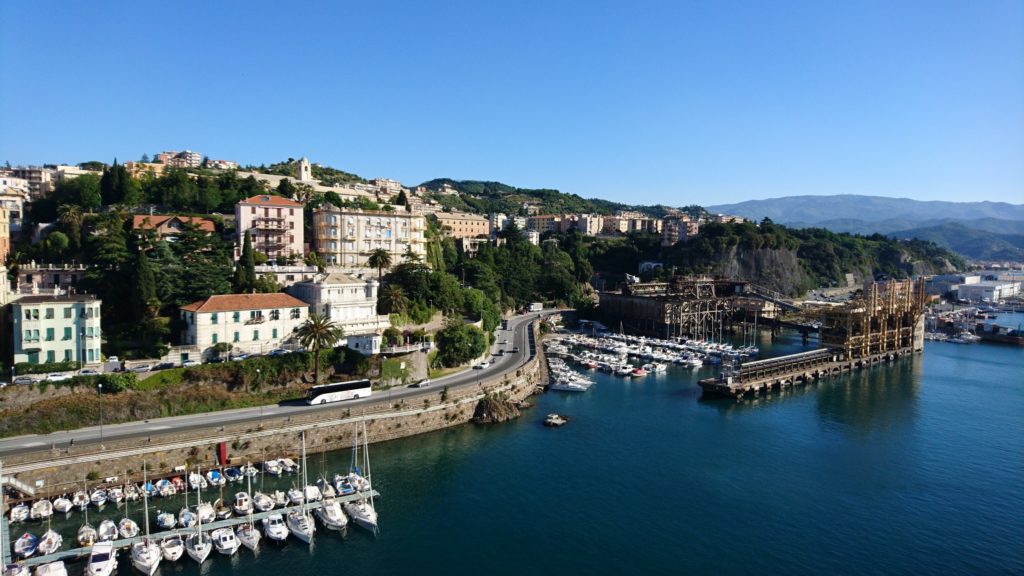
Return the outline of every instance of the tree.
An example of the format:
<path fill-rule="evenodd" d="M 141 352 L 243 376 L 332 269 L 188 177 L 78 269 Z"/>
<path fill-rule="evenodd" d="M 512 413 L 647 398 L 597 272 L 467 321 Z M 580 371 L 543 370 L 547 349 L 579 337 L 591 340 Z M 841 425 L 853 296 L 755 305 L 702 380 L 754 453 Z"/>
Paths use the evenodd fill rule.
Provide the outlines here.
<path fill-rule="evenodd" d="M 404 206 L 408 205 L 408 200 L 404 190 L 400 190 L 393 204 Z"/>
<path fill-rule="evenodd" d="M 81 228 L 83 217 L 81 210 L 78 206 L 70 204 L 62 205 L 58 208 L 58 221 L 68 236 L 71 248 L 74 252 L 78 252 L 81 248 L 82 241 Z"/>
<path fill-rule="evenodd" d="M 305 265 L 314 266 L 317 268 L 318 272 L 323 273 L 325 270 L 325 263 L 322 257 L 317 252 L 313 251 L 307 254 L 304 258 Z"/>
<path fill-rule="evenodd" d="M 277 189 L 277 193 L 286 198 L 293 198 L 296 192 L 296 187 L 289 178 L 283 178 L 279 183 Z"/>
<path fill-rule="evenodd" d="M 150 158 L 148 154 L 147 153 L 143 153 L 140 159 L 141 164 L 142 163 L 148 163 L 150 162 Z"/>
<path fill-rule="evenodd" d="M 236 293 L 245 293 L 253 291 L 256 286 L 255 257 L 252 246 L 250 232 L 246 231 L 244 235 L 243 245 L 240 258 L 235 267 L 233 282 Z"/>
<path fill-rule="evenodd" d="M 382 270 L 385 268 L 390 268 L 392 261 L 390 253 L 388 250 L 381 248 L 377 248 L 371 252 L 367 262 L 368 265 L 378 270 L 378 281 L 380 282 L 382 275 Z"/>
<path fill-rule="evenodd" d="M 155 276 L 145 250 L 138 249 L 135 259 L 135 268 L 131 278 L 132 288 L 130 296 L 131 318 L 138 321 L 155 315 L 160 306 L 157 297 Z"/>
<path fill-rule="evenodd" d="M 53 231 L 46 237 L 45 244 L 48 254 L 55 260 L 59 260 L 67 250 L 69 245 L 69 240 L 67 235 L 59 231 Z"/>
<path fill-rule="evenodd" d="M 417 263 L 421 261 L 422 257 L 417 253 L 413 252 L 411 245 L 408 245 L 405 252 L 403 253 L 403 257 L 406 262 Z"/>
<path fill-rule="evenodd" d="M 447 326 L 436 334 L 436 340 L 438 347 L 438 359 L 444 366 L 451 367 L 464 364 L 482 355 L 486 350 L 487 346 L 485 333 L 475 326 L 450 321 Z"/>
<path fill-rule="evenodd" d="M 378 308 L 387 313 L 403 314 L 408 310 L 409 304 L 409 300 L 400 286 L 389 284 L 381 293 L 378 299 Z"/>
<path fill-rule="evenodd" d="M 314 383 L 320 383 L 320 351 L 326 347 L 332 347 L 345 335 L 342 328 L 325 316 L 318 314 L 311 314 L 305 322 L 296 329 L 296 336 L 304 347 L 313 351 L 314 359 Z"/>

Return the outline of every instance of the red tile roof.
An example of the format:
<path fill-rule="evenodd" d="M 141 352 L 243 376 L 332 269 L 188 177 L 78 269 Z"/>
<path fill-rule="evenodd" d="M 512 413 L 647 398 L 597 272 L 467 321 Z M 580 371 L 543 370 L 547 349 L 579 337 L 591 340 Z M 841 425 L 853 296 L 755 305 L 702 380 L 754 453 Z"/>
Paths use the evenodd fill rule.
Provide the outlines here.
<path fill-rule="evenodd" d="M 132 229 L 155 229 L 160 227 L 170 220 L 175 219 L 183 223 L 189 223 L 195 225 L 201 230 L 209 232 L 215 231 L 215 225 L 213 221 L 205 218 L 170 215 L 133 215 Z"/>
<path fill-rule="evenodd" d="M 200 313 L 206 313 L 242 310 L 253 310 L 277 308 L 308 308 L 308 304 L 296 298 L 284 293 L 268 293 L 264 294 L 238 294 L 214 295 L 181 307 L 182 310 Z"/>
<path fill-rule="evenodd" d="M 301 207 L 302 204 L 293 200 L 280 196 L 266 194 L 254 196 L 239 202 L 241 204 L 252 204 L 264 206 L 278 206 Z"/>

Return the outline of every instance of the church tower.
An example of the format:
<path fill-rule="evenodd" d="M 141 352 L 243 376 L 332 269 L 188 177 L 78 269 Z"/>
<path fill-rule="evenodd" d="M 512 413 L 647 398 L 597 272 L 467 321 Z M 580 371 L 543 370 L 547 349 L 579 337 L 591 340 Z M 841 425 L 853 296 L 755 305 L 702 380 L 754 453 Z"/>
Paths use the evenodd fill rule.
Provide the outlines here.
<path fill-rule="evenodd" d="M 311 169 L 311 165 L 309 161 L 306 157 L 302 157 L 298 163 L 298 171 L 297 178 L 299 182 L 312 182 L 313 180 Z"/>

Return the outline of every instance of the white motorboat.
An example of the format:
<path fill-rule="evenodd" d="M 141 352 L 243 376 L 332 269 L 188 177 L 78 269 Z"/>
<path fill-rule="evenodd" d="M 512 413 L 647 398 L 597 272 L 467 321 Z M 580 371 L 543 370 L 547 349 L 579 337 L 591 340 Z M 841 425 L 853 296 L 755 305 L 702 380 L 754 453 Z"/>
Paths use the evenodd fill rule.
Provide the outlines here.
<path fill-rule="evenodd" d="M 227 527 L 214 530 L 211 535 L 213 540 L 215 549 L 221 554 L 229 556 L 235 554 L 241 545 L 232 529 Z"/>
<path fill-rule="evenodd" d="M 195 513 L 186 507 L 183 507 L 179 513 L 178 520 L 179 524 L 184 528 L 192 528 L 197 523 L 197 517 Z"/>
<path fill-rule="evenodd" d="M 99 542 L 92 546 L 89 558 L 85 570 L 85 576 L 110 576 L 117 567 L 117 561 L 112 542 Z"/>
<path fill-rule="evenodd" d="M 263 463 L 263 468 L 264 472 L 273 476 L 280 476 L 283 471 L 281 464 L 278 460 L 268 460 Z"/>
<path fill-rule="evenodd" d="M 214 521 L 216 517 L 216 514 L 213 506 L 207 502 L 200 502 L 196 508 L 196 514 L 200 522 L 210 523 Z"/>
<path fill-rule="evenodd" d="M 251 464 L 247 464 L 241 468 L 241 472 L 247 477 L 255 477 L 259 472 L 257 468 Z"/>
<path fill-rule="evenodd" d="M 368 530 L 376 532 L 378 525 L 377 513 L 371 502 L 365 498 L 355 501 L 344 503 L 344 510 L 356 524 Z"/>
<path fill-rule="evenodd" d="M 344 529 L 348 523 L 348 519 L 342 510 L 341 505 L 332 497 L 323 499 L 322 506 L 314 511 L 314 513 L 324 526 L 329 529 Z"/>
<path fill-rule="evenodd" d="M 61 548 L 63 541 L 61 535 L 52 529 L 48 529 L 39 541 L 38 546 L 38 552 L 44 556 L 56 553 Z"/>
<path fill-rule="evenodd" d="M 274 508 L 274 500 L 262 492 L 257 492 L 253 495 L 252 504 L 254 509 L 260 512 L 265 512 Z"/>
<path fill-rule="evenodd" d="M 112 520 L 106 519 L 100 523 L 98 530 L 98 538 L 100 542 L 108 541 L 112 541 L 116 539 L 118 535 L 118 527 Z"/>
<path fill-rule="evenodd" d="M 355 489 L 349 482 L 347 476 L 339 474 L 334 475 L 334 486 L 337 495 L 344 496 L 350 495 L 355 493 Z"/>
<path fill-rule="evenodd" d="M 299 505 L 304 501 L 303 492 L 302 490 L 294 486 L 287 491 L 288 500 L 291 504 L 295 505 Z"/>
<path fill-rule="evenodd" d="M 22 564 L 15 563 L 4 566 L 2 572 L 3 576 L 31 576 L 31 573 L 28 567 Z"/>
<path fill-rule="evenodd" d="M 10 522 L 14 523 L 17 522 L 24 522 L 29 518 L 30 512 L 30 508 L 25 504 L 24 503 L 13 506 L 10 512 Z"/>
<path fill-rule="evenodd" d="M 246 492 L 239 492 L 235 494 L 233 506 L 234 513 L 239 516 L 243 516 L 249 514 L 253 509 L 253 502 L 248 493 Z"/>
<path fill-rule="evenodd" d="M 322 477 L 316 481 L 316 487 L 320 490 L 321 494 L 324 499 L 328 498 L 332 498 L 337 496 L 336 490 L 326 478 Z"/>
<path fill-rule="evenodd" d="M 140 533 L 139 525 L 133 520 L 129 518 L 122 518 L 118 524 L 118 531 L 123 538 L 135 538 Z"/>
<path fill-rule="evenodd" d="M 90 497 L 91 503 L 98 508 L 102 508 L 106 504 L 108 497 L 106 490 L 102 489 L 94 490 Z"/>
<path fill-rule="evenodd" d="M 130 550 L 130 555 L 132 564 L 135 569 L 144 574 L 151 576 L 159 569 L 159 565 L 163 557 L 160 545 L 149 539 L 148 534 L 142 541 L 132 544 Z"/>
<path fill-rule="evenodd" d="M 277 507 L 284 507 L 289 505 L 289 499 L 287 494 L 283 491 L 277 490 L 270 495 L 274 502 Z"/>
<path fill-rule="evenodd" d="M 292 473 L 298 473 L 300 470 L 299 464 L 289 458 L 284 458 L 279 461 L 282 468 L 283 472 L 291 474 Z"/>
<path fill-rule="evenodd" d="M 57 561 L 37 566 L 34 572 L 34 576 L 68 576 L 68 573 L 63 561 Z"/>
<path fill-rule="evenodd" d="M 58 513 L 65 514 L 69 513 L 73 507 L 72 501 L 68 497 L 61 496 L 53 501 L 53 508 L 54 512 Z"/>
<path fill-rule="evenodd" d="M 89 494 L 85 491 L 76 491 L 72 496 L 72 505 L 80 510 L 85 510 L 90 502 Z"/>
<path fill-rule="evenodd" d="M 124 485 L 123 491 L 124 495 L 126 501 L 131 502 L 137 501 L 141 496 L 142 490 L 135 484 L 130 482 Z"/>
<path fill-rule="evenodd" d="M 288 538 L 290 531 L 281 514 L 272 514 L 262 520 L 263 530 L 268 539 L 279 542 L 283 542 Z"/>
<path fill-rule="evenodd" d="M 45 520 L 53 516 L 53 504 L 49 500 L 43 499 L 33 503 L 28 517 L 32 520 Z"/>
<path fill-rule="evenodd" d="M 163 559 L 169 562 L 175 562 L 181 558 L 185 551 L 184 542 L 183 538 L 179 534 L 176 533 L 163 539 L 160 543 L 160 548 Z"/>
<path fill-rule="evenodd" d="M 156 522 L 159 528 L 166 530 L 171 530 L 175 528 L 177 524 L 177 517 L 171 512 L 157 511 Z"/>
<path fill-rule="evenodd" d="M 216 487 L 224 486 L 226 483 L 226 479 L 224 475 L 218 469 L 212 469 L 207 472 L 206 477 L 209 485 Z"/>
<path fill-rule="evenodd" d="M 256 551 L 261 537 L 260 533 L 252 523 L 246 523 L 239 526 L 236 530 L 236 536 L 239 542 L 251 550 Z"/>
<path fill-rule="evenodd" d="M 317 502 L 323 499 L 323 496 L 321 491 L 317 486 L 313 485 L 306 485 L 303 491 L 303 494 L 306 502 Z"/>
<path fill-rule="evenodd" d="M 202 488 L 206 488 L 208 485 L 206 480 L 201 474 L 197 473 L 193 473 L 188 475 L 188 483 L 189 487 L 193 490 L 198 490 Z"/>
<path fill-rule="evenodd" d="M 14 549 L 16 555 L 21 558 L 27 558 L 35 554 L 38 548 L 39 541 L 37 537 L 30 533 L 26 532 L 15 542 Z"/>
<path fill-rule="evenodd" d="M 221 499 L 217 499 L 214 503 L 213 507 L 214 507 L 215 516 L 217 520 L 224 520 L 231 517 L 232 513 L 232 508 Z"/>
<path fill-rule="evenodd" d="M 125 496 L 123 488 L 119 486 L 111 488 L 107 491 L 108 501 L 112 501 L 116 504 L 120 504 L 124 500 Z"/>
<path fill-rule="evenodd" d="M 86 521 L 78 530 L 76 539 L 80 547 L 89 547 L 96 543 L 98 535 L 96 529 Z"/>
<path fill-rule="evenodd" d="M 168 497 L 176 494 L 177 490 L 174 485 L 170 480 L 165 478 L 158 481 L 154 484 L 154 488 L 157 494 L 162 497 Z"/>
<path fill-rule="evenodd" d="M 209 534 L 201 531 L 196 531 L 189 535 L 185 541 L 185 549 L 188 555 L 199 564 L 203 563 L 209 555 L 213 548 L 212 540 Z"/>

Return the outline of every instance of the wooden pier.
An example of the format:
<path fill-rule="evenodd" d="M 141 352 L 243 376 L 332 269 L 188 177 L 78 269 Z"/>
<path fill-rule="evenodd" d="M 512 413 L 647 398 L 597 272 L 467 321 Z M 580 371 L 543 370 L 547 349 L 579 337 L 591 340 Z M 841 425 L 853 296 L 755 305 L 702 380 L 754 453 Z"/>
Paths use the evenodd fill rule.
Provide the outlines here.
<path fill-rule="evenodd" d="M 727 397 L 740 398 L 811 383 L 824 378 L 850 372 L 854 370 L 886 363 L 914 353 L 914 348 L 906 348 L 856 359 L 844 359 L 841 351 L 827 348 L 745 363 L 734 369 L 726 369 L 717 377 L 702 379 L 699 383 L 704 393 Z"/>
<path fill-rule="evenodd" d="M 64 550 L 60 550 L 56 553 L 44 556 L 33 556 L 18 562 L 30 567 L 57 561 L 75 561 L 89 555 L 92 547 L 80 547 Z M 202 530 L 208 533 L 220 528 L 237 526 L 249 522 L 249 516 L 233 517 L 227 519 L 214 521 L 208 524 L 203 524 Z M 254 512 L 252 516 L 254 523 L 275 514 L 287 515 L 290 511 L 302 509 L 300 504 L 281 508 L 276 508 L 266 512 Z M 150 534 L 149 539 L 157 542 L 176 533 L 184 537 L 196 530 L 192 528 L 180 528 Z M 378 498 L 381 496 L 375 489 L 368 493 L 359 493 L 334 497 L 338 503 L 343 504 L 369 497 Z M 113 541 L 115 550 L 127 549 L 136 542 L 140 542 L 145 538 L 144 527 L 140 526 L 140 535 L 133 538 L 122 538 Z M 310 512 L 321 507 L 323 502 L 307 502 L 306 507 Z M 0 529 L 5 529 L 8 525 L 7 518 L 2 518 Z M 11 557 L 9 551 L 5 551 L 4 556 L 10 561 Z M 13 548 L 13 543 L 5 538 L 5 543 L 10 543 Z"/>

